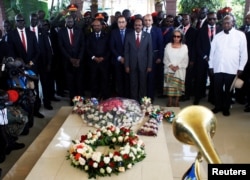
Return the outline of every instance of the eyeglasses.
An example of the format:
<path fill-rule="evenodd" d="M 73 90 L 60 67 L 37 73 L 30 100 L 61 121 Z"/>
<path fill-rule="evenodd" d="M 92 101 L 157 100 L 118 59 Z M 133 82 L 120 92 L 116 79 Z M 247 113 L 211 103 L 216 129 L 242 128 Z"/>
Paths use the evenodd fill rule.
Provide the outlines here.
<path fill-rule="evenodd" d="M 208 18 L 209 21 L 214 20 L 215 22 L 216 18 Z"/>
<path fill-rule="evenodd" d="M 174 35 L 173 38 L 181 38 L 181 36 Z"/>
<path fill-rule="evenodd" d="M 173 23 L 175 21 L 166 21 L 166 23 Z"/>

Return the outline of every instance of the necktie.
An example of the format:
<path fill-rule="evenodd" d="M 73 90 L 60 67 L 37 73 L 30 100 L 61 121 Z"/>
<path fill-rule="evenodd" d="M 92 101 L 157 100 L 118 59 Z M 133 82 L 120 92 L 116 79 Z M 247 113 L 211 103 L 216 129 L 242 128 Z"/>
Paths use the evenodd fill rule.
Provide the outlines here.
<path fill-rule="evenodd" d="M 124 39 L 125 35 L 124 34 L 124 30 L 121 30 L 120 32 L 122 43 L 123 45 L 124 43 Z"/>
<path fill-rule="evenodd" d="M 184 36 L 186 32 L 186 28 L 184 27 L 183 27 L 183 32 Z"/>
<path fill-rule="evenodd" d="M 210 39 L 211 42 L 213 39 L 214 33 L 213 26 L 211 26 L 210 29 L 211 34 Z"/>
<path fill-rule="evenodd" d="M 99 33 L 96 33 L 96 39 L 99 39 L 100 35 Z"/>
<path fill-rule="evenodd" d="M 72 46 L 73 44 L 73 40 L 74 38 L 73 31 L 74 30 L 70 29 L 70 42 Z"/>
<path fill-rule="evenodd" d="M 32 31 L 35 32 L 35 28 L 33 26 Z"/>
<path fill-rule="evenodd" d="M 246 34 L 249 30 L 249 26 L 247 24 L 245 27 L 245 32 Z"/>
<path fill-rule="evenodd" d="M 24 35 L 24 33 L 25 32 L 21 31 L 21 38 L 22 44 L 25 50 L 26 52 L 27 50 L 26 43 Z"/>
<path fill-rule="evenodd" d="M 146 32 L 148 33 L 148 28 L 146 28 Z"/>
<path fill-rule="evenodd" d="M 136 42 L 136 46 L 138 49 L 140 45 L 139 34 L 139 33 L 137 33 Z"/>

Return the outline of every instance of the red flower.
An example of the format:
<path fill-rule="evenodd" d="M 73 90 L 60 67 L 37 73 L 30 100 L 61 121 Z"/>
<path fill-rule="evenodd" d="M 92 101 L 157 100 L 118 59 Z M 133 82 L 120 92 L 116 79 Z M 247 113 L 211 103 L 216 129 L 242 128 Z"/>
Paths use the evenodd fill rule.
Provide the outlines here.
<path fill-rule="evenodd" d="M 127 160 L 128 158 L 129 160 L 129 155 L 128 154 L 124 154 L 123 157 L 123 159 Z"/>
<path fill-rule="evenodd" d="M 116 151 L 114 153 L 114 157 L 115 155 L 120 156 L 120 152 Z"/>
<path fill-rule="evenodd" d="M 114 162 L 110 162 L 109 165 L 112 169 L 113 168 L 115 167 L 115 163 Z"/>
<path fill-rule="evenodd" d="M 88 163 L 89 166 L 93 167 L 93 165 L 94 161 L 92 160 L 91 159 Z"/>
<path fill-rule="evenodd" d="M 79 149 L 83 148 L 83 145 L 79 145 L 81 144 L 77 145 L 77 147 L 75 148 Z"/>
<path fill-rule="evenodd" d="M 74 158 L 76 159 L 74 160 L 79 160 L 79 159 L 81 156 L 81 154 L 79 153 L 77 153 Z"/>
<path fill-rule="evenodd" d="M 87 135 L 82 135 L 81 138 L 80 142 L 84 142 L 87 138 Z"/>
<path fill-rule="evenodd" d="M 99 163 L 99 167 L 104 167 L 105 165 L 104 161 L 102 161 Z"/>

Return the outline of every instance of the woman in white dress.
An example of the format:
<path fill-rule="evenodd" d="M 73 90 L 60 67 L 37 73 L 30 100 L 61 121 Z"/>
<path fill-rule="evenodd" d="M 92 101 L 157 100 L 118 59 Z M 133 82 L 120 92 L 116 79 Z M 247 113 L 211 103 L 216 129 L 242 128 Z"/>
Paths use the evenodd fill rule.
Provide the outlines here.
<path fill-rule="evenodd" d="M 167 105 L 169 107 L 173 106 L 178 107 L 179 105 L 179 98 L 182 94 L 182 93 L 185 89 L 185 82 L 186 68 L 188 64 L 188 49 L 186 45 L 184 43 L 184 36 L 181 29 L 174 29 L 172 37 L 172 41 L 166 45 L 164 52 L 164 94 L 168 96 L 168 100 Z"/>

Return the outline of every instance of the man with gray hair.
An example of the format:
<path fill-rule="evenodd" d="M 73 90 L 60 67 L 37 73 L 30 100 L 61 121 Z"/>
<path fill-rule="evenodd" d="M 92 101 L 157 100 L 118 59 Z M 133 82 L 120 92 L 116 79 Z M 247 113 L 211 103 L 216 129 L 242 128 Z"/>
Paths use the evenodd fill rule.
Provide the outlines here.
<path fill-rule="evenodd" d="M 247 42 L 244 33 L 238 30 L 233 27 L 233 17 L 229 15 L 224 17 L 222 27 L 223 25 L 223 30 L 215 36 L 211 44 L 211 48 L 209 60 L 209 67 L 210 71 L 214 76 L 214 91 L 216 91 L 215 96 L 215 106 L 212 111 L 215 113 L 222 111 L 224 116 L 229 116 L 230 114 L 231 97 L 230 88 L 235 76 L 239 76 L 242 72 L 244 68 L 248 58 L 247 47 Z"/>

